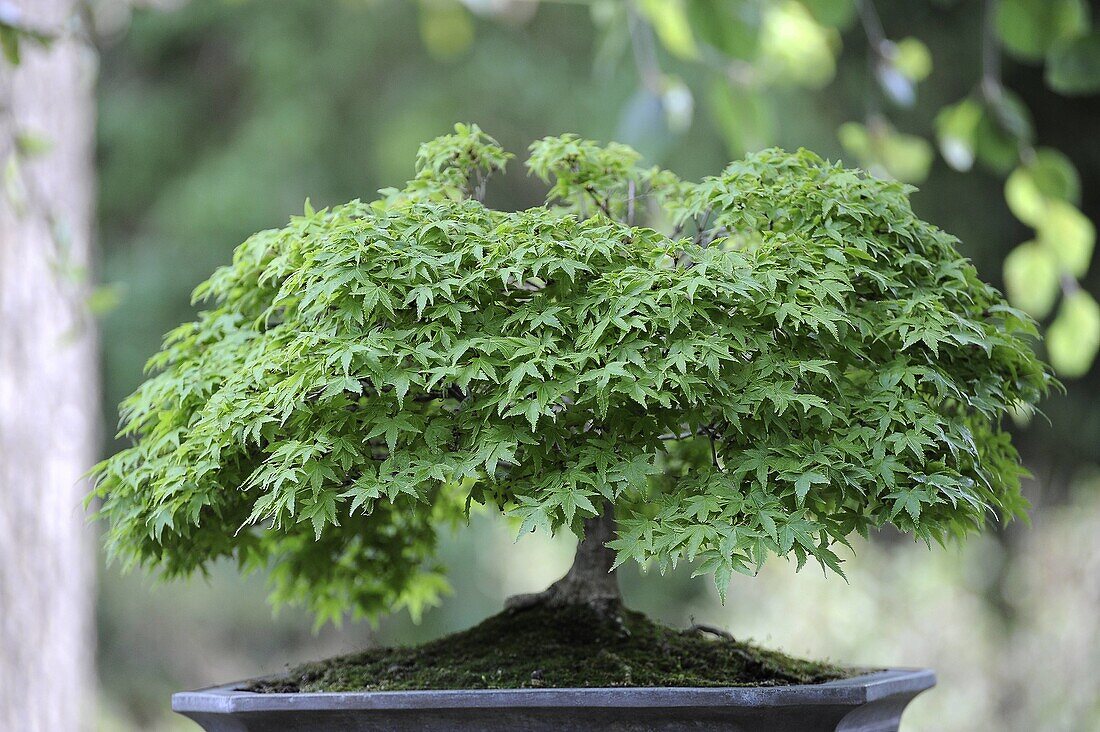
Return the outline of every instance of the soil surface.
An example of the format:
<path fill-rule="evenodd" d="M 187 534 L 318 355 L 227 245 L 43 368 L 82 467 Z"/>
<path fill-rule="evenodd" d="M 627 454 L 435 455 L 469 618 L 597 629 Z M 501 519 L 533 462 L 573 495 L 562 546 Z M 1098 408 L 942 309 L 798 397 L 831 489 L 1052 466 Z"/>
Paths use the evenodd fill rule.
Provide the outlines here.
<path fill-rule="evenodd" d="M 763 686 L 816 683 L 853 676 L 858 670 L 798 659 L 729 638 L 717 631 L 699 629 L 677 630 L 657 624 L 639 613 L 625 610 L 608 615 L 582 605 L 558 607 L 538 605 L 501 613 L 472 628 L 414 647 L 378 648 L 295 667 L 285 676 L 258 682 L 247 689 L 256 692 L 312 692 L 581 687 L 682 687 Z"/>

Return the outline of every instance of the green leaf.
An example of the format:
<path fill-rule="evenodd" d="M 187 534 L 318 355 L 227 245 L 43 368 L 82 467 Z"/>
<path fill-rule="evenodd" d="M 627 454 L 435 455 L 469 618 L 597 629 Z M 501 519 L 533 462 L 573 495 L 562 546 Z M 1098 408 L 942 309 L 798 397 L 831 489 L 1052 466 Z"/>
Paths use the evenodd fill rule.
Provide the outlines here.
<path fill-rule="evenodd" d="M 769 96 L 750 89 L 735 88 L 723 79 L 715 79 L 711 85 L 708 100 L 712 114 L 718 124 L 728 151 L 737 157 L 749 151 L 761 149 L 771 143 L 775 135 L 776 123 L 774 111 Z"/>
<path fill-rule="evenodd" d="M 976 134 L 983 115 L 981 106 L 977 101 L 968 98 L 940 110 L 935 121 L 938 142 L 941 154 L 946 162 L 956 170 L 967 172 L 973 165 L 976 153 Z"/>
<path fill-rule="evenodd" d="M 17 28 L 5 24 L 0 24 L 0 48 L 5 59 L 13 66 L 18 66 L 20 62 L 20 36 Z"/>
<path fill-rule="evenodd" d="M 1094 31 L 1090 34 L 1058 43 L 1051 50 L 1047 58 L 1046 73 L 1046 81 L 1052 89 L 1066 95 L 1086 95 L 1100 92 L 1100 31 Z"/>
<path fill-rule="evenodd" d="M 932 56 L 926 45 L 918 39 L 913 37 L 907 37 L 894 44 L 892 63 L 898 70 L 912 81 L 917 82 L 924 80 L 932 71 Z"/>
<path fill-rule="evenodd" d="M 1057 257 L 1052 251 L 1035 240 L 1018 246 L 1005 258 L 1003 272 L 1007 293 L 1011 302 L 1018 307 L 1037 319 L 1043 318 L 1050 313 L 1060 289 L 1060 275 Z"/>
<path fill-rule="evenodd" d="M 15 140 L 16 146 L 20 153 L 25 157 L 35 157 L 46 154 L 52 147 L 52 142 L 48 138 L 41 135 L 26 131 L 21 131 L 16 135 Z"/>
<path fill-rule="evenodd" d="M 1034 150 L 1033 158 L 1027 166 L 1029 172 L 1039 190 L 1044 196 L 1077 204 L 1080 199 L 1080 177 L 1072 161 L 1061 151 L 1047 147 L 1041 147 Z"/>
<path fill-rule="evenodd" d="M 21 42 L 25 40 L 35 43 L 41 47 L 48 48 L 55 39 L 55 35 L 22 23 L 18 6 L 11 8 L 9 3 L 0 7 L 0 48 L 5 59 L 13 66 L 18 66 L 21 61 L 22 50 Z"/>
<path fill-rule="evenodd" d="M 1033 155 L 1031 161 L 1013 171 L 1006 182 L 1005 193 L 1006 201 L 1015 216 L 1023 222 L 1038 228 L 1048 214 L 1048 203 L 1052 200 L 1074 203 L 1080 197 L 1080 183 L 1078 173 L 1070 160 L 1059 151 L 1049 148 L 1039 148 Z"/>
<path fill-rule="evenodd" d="M 1043 218 L 1046 207 L 1046 199 L 1039 189 L 1034 178 L 1029 171 L 1022 167 L 1016 169 L 1008 178 L 1005 185 L 1005 198 L 1011 212 L 1021 221 L 1035 227 Z"/>
<path fill-rule="evenodd" d="M 398 398 L 399 402 L 403 402 L 409 391 L 410 385 L 410 379 L 408 374 L 402 372 L 390 374 L 386 379 L 385 383 L 390 384 L 394 386 L 394 391 Z"/>
<path fill-rule="evenodd" d="M 721 602 L 725 602 L 735 566 L 734 561 L 727 553 L 716 551 L 709 551 L 702 553 L 703 561 L 691 575 L 694 577 L 712 574 L 714 583 L 719 595 Z"/>
<path fill-rule="evenodd" d="M 795 482 L 795 487 L 797 502 L 801 505 L 813 484 L 828 483 L 828 477 L 820 473 L 814 472 L 805 472 Z"/>
<path fill-rule="evenodd" d="M 835 53 L 840 44 L 837 32 L 818 23 L 804 5 L 791 0 L 768 3 L 763 6 L 763 18 L 759 32 L 759 54 L 756 68 L 767 78 L 780 82 L 811 88 L 820 88 L 832 81 L 836 68 Z"/>
<path fill-rule="evenodd" d="M 824 567 L 827 567 L 832 570 L 843 579 L 847 579 L 846 575 L 842 567 L 840 558 L 828 548 L 824 546 L 819 546 L 812 550 L 814 558 Z"/>
<path fill-rule="evenodd" d="M 1088 26 L 1088 10 L 1083 0 L 1000 0 L 995 20 L 998 34 L 1006 50 L 1023 60 L 1040 61 L 1058 41 L 1080 35 Z"/>
<path fill-rule="evenodd" d="M 530 499 L 525 499 L 525 504 L 511 511 L 513 515 L 521 517 L 521 523 L 517 537 L 517 541 L 527 534 L 541 531 L 548 535 L 552 534 L 552 525 L 546 510 L 540 505 Z"/>
<path fill-rule="evenodd" d="M 857 17 L 856 5 L 855 0 L 801 0 L 816 20 L 824 25 L 844 29 L 853 24 Z"/>
<path fill-rule="evenodd" d="M 1006 89 L 1000 91 L 996 96 L 984 99 L 984 105 L 975 135 L 977 159 L 994 172 L 1007 174 L 1019 161 L 1021 146 L 1030 146 L 1034 133 L 1030 112 L 1017 95 Z"/>
<path fill-rule="evenodd" d="M 898 493 L 895 499 L 892 511 L 892 515 L 896 516 L 903 510 L 914 520 L 919 519 L 921 512 L 921 502 L 920 495 L 915 491 L 903 491 Z"/>
<path fill-rule="evenodd" d="M 931 145 L 919 136 L 896 133 L 889 135 L 883 144 L 882 153 L 883 162 L 890 175 L 904 182 L 920 183 L 926 179 L 931 166 L 933 155 Z"/>
<path fill-rule="evenodd" d="M 451 60 L 463 54 L 473 43 L 475 32 L 474 25 L 467 10 L 459 0 L 420 0 L 419 26 L 421 39 L 425 47 L 432 56 L 443 61 Z"/>
<path fill-rule="evenodd" d="M 673 54 L 684 59 L 694 59 L 698 54 L 691 27 L 685 9 L 684 0 L 641 0 L 639 8 L 652 25 L 661 43 Z"/>
<path fill-rule="evenodd" d="M 112 283 L 95 287 L 88 295 L 86 303 L 89 310 L 93 315 L 102 316 L 114 310 L 124 298 L 124 288 L 117 283 Z"/>
<path fill-rule="evenodd" d="M 662 470 L 653 464 L 651 455 L 637 455 L 629 461 L 620 463 L 616 466 L 612 474 L 613 478 L 617 478 L 623 481 L 629 486 L 639 491 L 645 491 L 648 486 L 648 476 L 660 474 Z"/>
<path fill-rule="evenodd" d="M 1057 316 L 1047 332 L 1047 346 L 1052 365 L 1060 375 L 1072 378 L 1084 376 L 1090 369 L 1100 348 L 1100 306 L 1090 294 L 1080 290 L 1070 294 L 1064 299 Z"/>
<path fill-rule="evenodd" d="M 616 551 L 616 557 L 612 569 L 620 566 L 625 562 L 632 559 L 639 562 L 645 561 L 649 557 L 651 542 L 648 533 L 640 526 L 635 529 L 626 531 L 620 530 L 617 538 L 608 543 L 608 547 Z"/>
<path fill-rule="evenodd" d="M 933 158 L 932 148 L 926 140 L 917 136 L 900 133 L 887 126 L 882 126 L 871 129 L 859 123 L 847 122 L 838 129 L 838 136 L 843 146 L 874 176 L 895 178 L 905 182 L 921 182 L 927 177 Z"/>
<path fill-rule="evenodd" d="M 1038 225 L 1039 241 L 1056 254 L 1061 267 L 1076 277 L 1082 277 L 1088 270 L 1095 244 L 1096 230 L 1092 222 L 1071 204 L 1057 200 L 1049 202 L 1045 209 L 1045 215 Z"/>
<path fill-rule="evenodd" d="M 309 519 L 313 527 L 315 539 L 320 539 L 326 524 L 338 525 L 335 507 L 335 495 L 326 492 L 313 501 L 303 505 L 300 515 L 299 520 Z"/>
<path fill-rule="evenodd" d="M 530 400 L 524 408 L 523 412 L 533 431 L 537 428 L 538 420 L 541 415 L 542 411 L 538 400 Z"/>

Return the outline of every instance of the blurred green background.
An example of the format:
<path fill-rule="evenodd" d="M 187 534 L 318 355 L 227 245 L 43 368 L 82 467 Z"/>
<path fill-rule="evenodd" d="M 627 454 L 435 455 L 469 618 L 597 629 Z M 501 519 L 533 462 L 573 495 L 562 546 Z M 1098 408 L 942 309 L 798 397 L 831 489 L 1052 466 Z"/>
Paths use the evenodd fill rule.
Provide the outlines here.
<path fill-rule="evenodd" d="M 97 22 L 101 50 L 98 129 L 99 233 L 106 296 L 118 303 L 103 316 L 104 394 L 108 410 L 139 383 L 142 365 L 167 329 L 190 316 L 189 291 L 254 230 L 282 225 L 309 198 L 316 207 L 364 196 L 410 178 L 417 145 L 462 121 L 475 122 L 517 154 L 535 137 L 567 131 L 634 144 L 651 160 L 690 178 L 716 172 L 731 158 L 765 145 L 806 146 L 828 157 L 921 181 L 913 205 L 922 216 L 957 235 L 985 278 L 1001 284 L 1004 258 L 1031 234 L 1004 202 L 1005 167 L 990 153 L 971 171 L 956 170 L 932 150 L 938 112 L 983 83 L 982 2 L 879 3 L 877 22 L 892 36 L 920 38 L 935 63 L 928 76 L 904 62 L 911 83 L 885 76 L 851 1 L 796 2 L 689 2 L 745 21 L 716 27 L 697 18 L 693 37 L 651 1 L 627 18 L 622 3 L 401 0 L 193 0 L 137 10 L 107 3 Z M 855 664 L 934 666 L 941 685 L 915 702 L 905 721 L 909 730 L 1081 730 L 1100 727 L 1100 691 L 1092 677 L 1100 661 L 1100 411 L 1095 409 L 1099 378 L 1095 368 L 1046 404 L 1049 417 L 1018 426 L 1018 444 L 1035 476 L 1026 489 L 1035 507 L 1031 526 L 1010 526 L 964 547 L 932 550 L 892 535 L 875 536 L 848 565 L 849 583 L 775 564 L 754 580 L 736 577 L 723 607 L 706 579 L 646 576 L 629 567 L 623 581 L 628 602 L 668 623 L 709 622 L 787 651 Z M 404 617 L 311 633 L 312 619 L 292 611 L 271 617 L 262 577 L 239 578 L 228 565 L 187 584 L 164 585 L 108 567 L 100 576 L 98 615 L 101 730 L 190 729 L 168 711 L 170 692 L 280 670 L 284 665 L 377 643 L 410 642 L 473 624 L 498 609 L 505 595 L 540 589 L 566 570 L 572 540 L 532 537 L 515 544 L 513 529 L 483 514 L 445 543 L 456 594 L 415 627 Z M 1075 203 L 1092 222 L 1100 218 L 1100 97 L 1056 92 L 1041 67 L 1016 54 L 1000 59 L 998 72 L 1031 118 L 1026 143 L 1057 148 L 1073 161 L 1080 179 Z M 489 204 L 512 209 L 541 203 L 545 188 L 517 166 L 490 187 Z M 1100 291 L 1095 272 L 1080 276 L 1084 291 Z M 107 413 L 103 429 L 112 434 L 115 414 Z"/>

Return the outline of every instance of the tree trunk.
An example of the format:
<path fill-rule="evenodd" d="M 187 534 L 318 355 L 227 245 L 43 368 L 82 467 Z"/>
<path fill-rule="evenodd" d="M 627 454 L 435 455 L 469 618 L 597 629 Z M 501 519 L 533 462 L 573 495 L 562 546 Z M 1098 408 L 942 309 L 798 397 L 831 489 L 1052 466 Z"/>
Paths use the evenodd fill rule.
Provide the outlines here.
<path fill-rule="evenodd" d="M 87 729 L 93 724 L 93 591 L 95 550 L 81 501 L 87 487 L 82 477 L 95 458 L 98 417 L 97 361 L 93 325 L 86 311 L 93 205 L 94 58 L 86 44 L 71 36 L 78 0 L 15 0 L 23 25 L 60 35 L 48 50 L 24 41 L 20 65 L 0 57 L 0 156 L 8 185 L 0 193 L 0 729 L 49 732 Z M 48 149 L 32 154 L 27 134 L 48 143 Z"/>
<path fill-rule="evenodd" d="M 583 537 L 578 544 L 573 564 L 565 575 L 543 592 L 512 597 L 506 601 L 506 607 L 515 610 L 539 604 L 557 605 L 580 604 L 588 605 L 598 610 L 617 613 L 621 606 L 621 597 L 616 572 L 613 568 L 615 551 L 604 546 L 614 538 L 614 512 L 610 504 L 605 504 L 601 515 L 585 520 Z"/>

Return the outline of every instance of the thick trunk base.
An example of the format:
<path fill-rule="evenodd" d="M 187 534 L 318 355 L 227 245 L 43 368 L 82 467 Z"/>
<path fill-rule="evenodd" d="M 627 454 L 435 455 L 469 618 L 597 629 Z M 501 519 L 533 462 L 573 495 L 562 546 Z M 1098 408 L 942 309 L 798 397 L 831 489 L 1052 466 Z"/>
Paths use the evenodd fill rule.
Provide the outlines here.
<path fill-rule="evenodd" d="M 541 592 L 510 597 L 505 602 L 505 608 L 510 611 L 517 611 L 539 605 L 551 607 L 562 607 L 572 605 L 585 605 L 605 616 L 620 616 L 623 606 L 614 565 L 615 552 L 605 546 L 614 538 L 614 521 L 612 509 L 608 505 L 601 515 L 585 520 L 584 536 L 578 545 L 573 564 L 566 575 Z"/>

